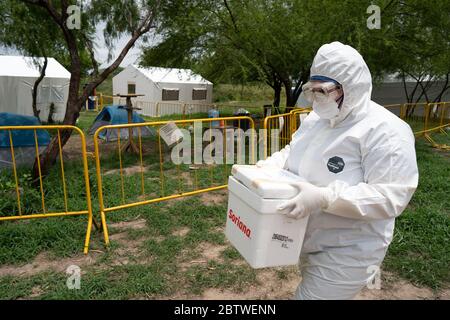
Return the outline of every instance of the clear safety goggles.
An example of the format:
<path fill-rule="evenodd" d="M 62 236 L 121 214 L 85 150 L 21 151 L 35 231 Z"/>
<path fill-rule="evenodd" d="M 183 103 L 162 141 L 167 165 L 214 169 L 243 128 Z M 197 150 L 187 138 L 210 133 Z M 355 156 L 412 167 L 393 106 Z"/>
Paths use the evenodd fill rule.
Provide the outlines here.
<path fill-rule="evenodd" d="M 341 92 L 342 86 L 333 82 L 322 82 L 310 81 L 302 86 L 302 91 L 306 100 L 310 102 L 317 101 L 315 102 L 323 103 L 328 102 L 332 100 L 336 100 L 340 96 Z"/>

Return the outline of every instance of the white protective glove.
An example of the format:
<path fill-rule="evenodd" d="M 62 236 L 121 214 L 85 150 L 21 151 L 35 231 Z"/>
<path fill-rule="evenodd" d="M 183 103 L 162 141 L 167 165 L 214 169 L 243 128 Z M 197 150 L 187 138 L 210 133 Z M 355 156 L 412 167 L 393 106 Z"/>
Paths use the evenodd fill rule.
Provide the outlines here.
<path fill-rule="evenodd" d="M 331 203 L 334 197 L 332 192 L 329 188 L 323 187 L 317 187 L 307 182 L 290 183 L 299 190 L 299 194 L 293 198 L 283 203 L 277 208 L 279 211 L 283 211 L 288 208 L 290 208 L 284 214 L 290 218 L 301 219 L 308 216 L 315 211 L 326 209 Z"/>
<path fill-rule="evenodd" d="M 255 165 L 257 166 L 255 167 L 261 168 L 266 165 L 265 160 L 261 160 L 257 161 Z"/>
<path fill-rule="evenodd" d="M 271 168 L 275 170 L 279 170 L 280 168 L 275 164 L 266 160 L 260 160 L 254 165 L 258 168 L 264 168 L 269 169 Z"/>
<path fill-rule="evenodd" d="M 286 145 L 283 149 L 279 151 L 274 153 L 270 156 L 263 160 L 259 160 L 256 164 L 256 166 L 260 168 L 263 167 L 275 167 L 281 169 L 285 167 L 290 151 L 290 146 Z"/>

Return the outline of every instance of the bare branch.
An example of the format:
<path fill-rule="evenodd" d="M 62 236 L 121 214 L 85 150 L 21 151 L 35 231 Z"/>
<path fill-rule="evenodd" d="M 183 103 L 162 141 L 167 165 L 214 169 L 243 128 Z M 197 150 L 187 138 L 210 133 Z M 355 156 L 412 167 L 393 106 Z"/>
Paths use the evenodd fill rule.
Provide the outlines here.
<path fill-rule="evenodd" d="M 397 0 L 392 0 L 381 10 L 381 14 L 385 13 L 385 11 Z"/>
<path fill-rule="evenodd" d="M 63 15 L 60 15 L 50 1 L 46 0 L 21 0 L 26 3 L 39 6 L 45 8 L 55 22 L 58 24 L 62 31 L 70 52 L 72 66 L 79 64 L 80 59 L 77 47 L 76 40 L 72 32 L 67 28 L 65 16 L 67 15 L 66 10 L 63 9 Z M 64 2 L 63 7 L 64 9 Z"/>
<path fill-rule="evenodd" d="M 39 119 L 40 110 L 37 110 L 37 93 L 39 84 L 40 84 L 46 75 L 46 71 L 48 63 L 48 58 L 44 51 L 44 59 L 43 66 L 40 67 L 40 75 L 33 85 L 32 94 L 32 108 L 34 116 L 38 118 Z"/>
<path fill-rule="evenodd" d="M 230 8 L 227 0 L 224 0 L 224 4 L 229 14 L 233 24 L 234 28 L 236 32 L 239 32 L 236 22 L 235 18 L 231 10 L 231 8 Z"/>
<path fill-rule="evenodd" d="M 86 86 L 83 92 L 79 98 L 78 103 L 80 106 L 87 98 L 92 91 L 102 82 L 118 67 L 125 57 L 130 49 L 132 48 L 139 37 L 149 31 L 153 25 L 156 10 L 159 8 L 160 1 L 157 1 L 154 11 L 149 11 L 137 28 L 137 29 L 133 31 L 131 39 L 127 43 L 118 56 L 115 61 L 90 83 Z"/>
<path fill-rule="evenodd" d="M 98 76 L 99 72 L 99 68 L 97 60 L 95 58 L 95 53 L 92 41 L 86 37 L 87 36 L 83 34 L 83 38 L 85 39 L 86 47 L 89 53 L 91 61 L 92 66 L 94 70 L 93 74 L 95 77 Z"/>
<path fill-rule="evenodd" d="M 448 89 L 450 89 L 449 80 L 450 73 L 447 73 L 446 75 L 446 79 L 444 85 L 443 84 L 443 89 L 441 91 L 434 100 L 433 102 L 439 102 L 441 101 L 443 96 Z"/>

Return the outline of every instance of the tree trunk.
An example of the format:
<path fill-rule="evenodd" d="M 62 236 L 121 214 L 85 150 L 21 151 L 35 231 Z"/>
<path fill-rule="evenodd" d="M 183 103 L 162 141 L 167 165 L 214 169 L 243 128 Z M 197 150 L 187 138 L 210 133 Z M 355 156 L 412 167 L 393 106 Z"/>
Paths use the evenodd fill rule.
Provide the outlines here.
<path fill-rule="evenodd" d="M 71 69 L 71 77 L 69 87 L 69 93 L 65 117 L 64 120 L 64 125 L 75 125 L 82 105 L 79 101 L 79 93 L 78 95 L 81 79 L 81 67 L 79 63 L 78 65 L 74 65 Z M 59 154 L 59 144 L 58 137 L 56 134 L 50 142 L 50 143 L 40 156 L 40 167 L 42 176 L 46 176 L 53 165 L 54 165 Z M 65 145 L 71 136 L 72 130 L 60 130 L 61 144 L 61 148 Z M 36 180 L 39 176 L 39 168 L 36 160 L 33 167 L 33 179 Z"/>
<path fill-rule="evenodd" d="M 268 78 L 266 82 L 274 91 L 274 101 L 273 99 L 274 114 L 280 114 L 281 93 L 282 89 L 282 84 L 279 78 L 276 73 L 277 72 L 269 71 L 265 74 L 267 74 Z"/>
<path fill-rule="evenodd" d="M 279 114 L 281 113 L 280 111 L 281 95 L 282 87 L 281 82 L 280 82 L 276 80 L 274 83 L 273 90 L 274 88 L 274 99 L 273 103 L 274 109 L 275 114 Z"/>
<path fill-rule="evenodd" d="M 409 94 L 407 88 L 406 82 L 406 78 L 404 72 L 402 74 L 402 81 L 405 95 L 407 103 L 411 102 L 409 100 Z"/>
<path fill-rule="evenodd" d="M 286 98 L 286 106 L 285 113 L 288 113 L 294 108 L 296 101 L 294 101 L 294 96 L 292 88 L 292 81 L 289 79 L 283 79 L 282 81 L 284 85 Z"/>
<path fill-rule="evenodd" d="M 443 86 L 441 91 L 436 97 L 433 101 L 434 102 L 441 102 L 443 96 L 448 89 L 450 89 L 450 86 L 448 86 L 449 82 L 450 78 L 449 80 L 450 73 L 447 73 L 446 76 L 446 80 Z"/>
<path fill-rule="evenodd" d="M 433 84 L 433 77 L 429 77 L 429 79 L 426 83 L 424 87 L 423 82 L 424 81 L 419 82 L 421 83 L 419 84 L 422 90 L 422 92 L 420 96 L 421 97 L 416 100 L 416 103 L 418 103 L 422 97 L 423 96 L 425 96 L 426 102 L 429 103 L 430 103 L 429 94 L 428 96 L 428 91 Z"/>
<path fill-rule="evenodd" d="M 413 103 L 414 97 L 419 86 L 422 76 L 419 76 L 419 78 L 415 78 L 413 77 L 416 81 L 415 87 L 414 88 L 410 96 L 407 96 L 407 102 L 409 103 Z M 414 114 L 415 108 L 415 106 L 408 106 L 406 110 L 406 118 L 410 117 Z M 406 80 L 404 80 L 404 85 L 406 88 Z"/>
<path fill-rule="evenodd" d="M 423 86 L 422 81 L 419 84 L 419 85 L 422 91 L 421 92 L 417 98 L 416 97 L 415 104 L 419 103 L 423 96 L 425 95 L 425 98 L 428 103 L 428 98 L 426 92 L 426 88 Z"/>
<path fill-rule="evenodd" d="M 81 80 L 81 62 L 77 40 L 77 34 L 67 28 L 64 15 L 60 16 L 51 2 L 44 1 L 31 3 L 45 8 L 56 23 L 61 29 L 67 44 L 71 59 L 71 64 L 70 68 L 71 76 L 69 88 L 69 93 L 66 112 L 63 124 L 74 126 L 79 116 L 81 108 L 85 101 L 94 89 L 108 77 L 121 63 L 129 51 L 134 45 L 138 38 L 150 30 L 153 25 L 154 17 L 154 12 L 150 10 L 142 21 L 132 33 L 132 36 L 113 63 L 105 69 L 92 81 L 86 86 L 81 94 L 79 92 Z M 40 167 L 42 176 L 46 176 L 56 161 L 59 151 L 59 143 L 57 135 L 56 135 L 45 150 L 40 156 Z M 63 147 L 69 139 L 73 130 L 61 130 L 60 134 L 61 138 L 61 147 Z M 39 170 L 38 161 L 35 161 L 33 168 L 33 179 L 39 177 Z M 68 2 L 62 1 L 63 7 L 62 13 L 66 12 Z M 159 1 L 156 1 L 154 10 L 159 6 Z"/>
<path fill-rule="evenodd" d="M 303 70 L 301 73 L 297 83 L 296 82 L 294 93 L 293 91 L 293 96 L 294 106 L 295 108 L 295 104 L 298 100 L 302 92 L 302 85 L 306 83 L 308 80 L 310 76 L 310 72 L 308 71 Z"/>
<path fill-rule="evenodd" d="M 40 110 L 37 110 L 37 93 L 39 84 L 41 83 L 44 78 L 46 74 L 46 70 L 48 62 L 48 60 L 47 56 L 44 56 L 44 63 L 41 69 L 39 78 L 35 81 L 32 92 L 32 107 L 34 116 L 40 119 Z"/>

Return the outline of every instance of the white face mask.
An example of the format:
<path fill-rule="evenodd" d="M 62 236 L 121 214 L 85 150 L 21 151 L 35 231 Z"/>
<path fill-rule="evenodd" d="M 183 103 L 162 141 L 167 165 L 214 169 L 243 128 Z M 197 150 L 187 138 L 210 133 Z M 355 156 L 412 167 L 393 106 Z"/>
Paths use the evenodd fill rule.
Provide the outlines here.
<path fill-rule="evenodd" d="M 339 106 L 337 102 L 333 100 L 332 101 L 324 102 L 320 103 L 315 101 L 313 101 L 312 109 L 318 114 L 320 118 L 325 119 L 332 119 L 338 115 L 340 110 L 339 111 Z"/>

